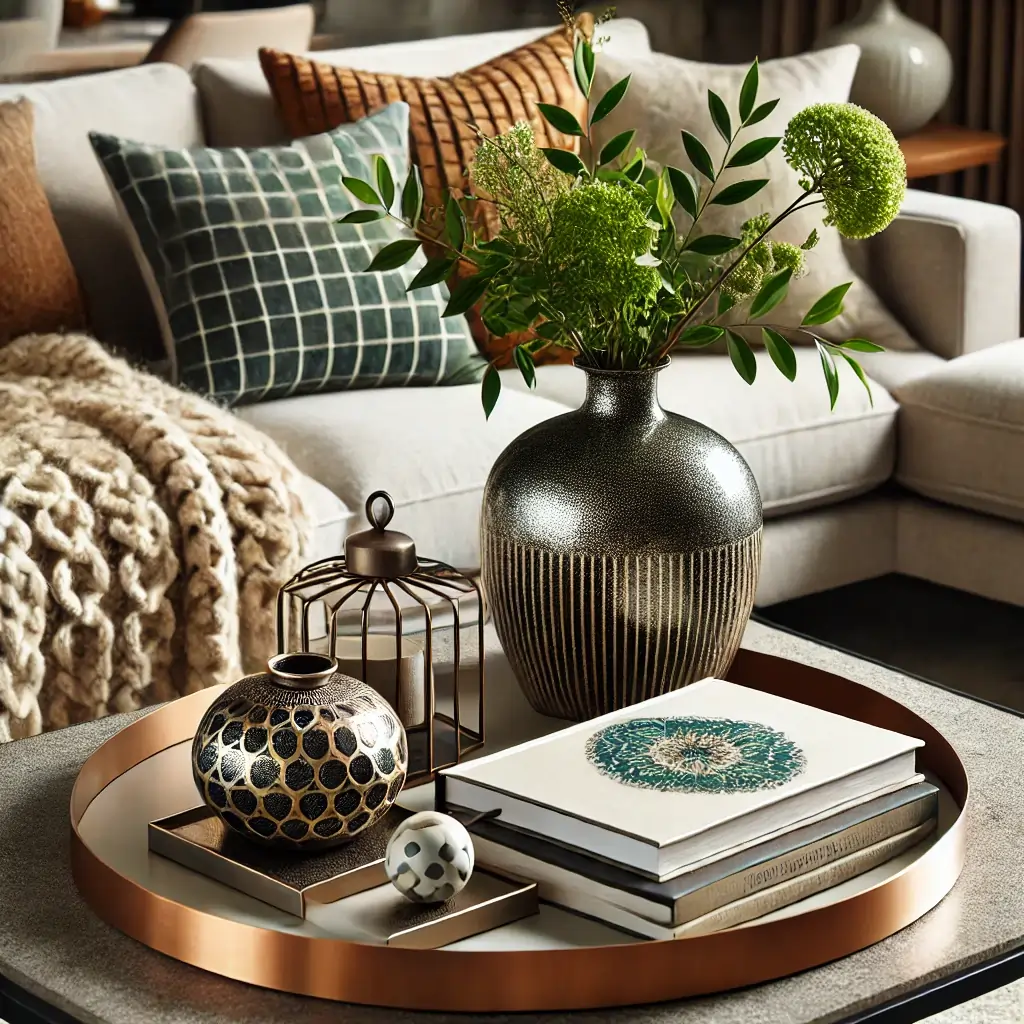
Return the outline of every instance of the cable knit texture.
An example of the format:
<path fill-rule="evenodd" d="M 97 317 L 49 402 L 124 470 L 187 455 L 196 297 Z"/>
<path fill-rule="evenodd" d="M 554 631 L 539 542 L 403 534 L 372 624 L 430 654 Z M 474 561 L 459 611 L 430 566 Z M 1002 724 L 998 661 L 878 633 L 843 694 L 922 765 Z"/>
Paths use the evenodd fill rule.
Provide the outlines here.
<path fill-rule="evenodd" d="M 276 646 L 275 603 L 278 588 L 300 567 L 312 528 L 296 491 L 301 475 L 270 439 L 209 402 L 178 390 L 110 355 L 95 341 L 82 335 L 29 335 L 0 348 L 0 741 L 172 698 L 259 669 Z"/>

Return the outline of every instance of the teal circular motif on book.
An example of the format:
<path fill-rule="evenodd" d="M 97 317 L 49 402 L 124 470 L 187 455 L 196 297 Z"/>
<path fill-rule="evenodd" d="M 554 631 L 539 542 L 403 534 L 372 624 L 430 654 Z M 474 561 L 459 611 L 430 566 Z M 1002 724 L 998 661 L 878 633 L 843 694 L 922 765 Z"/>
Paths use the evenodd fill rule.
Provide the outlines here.
<path fill-rule="evenodd" d="M 781 786 L 799 775 L 807 764 L 803 750 L 782 732 L 755 722 L 704 717 L 636 718 L 614 724 L 590 736 L 586 748 L 587 759 L 604 775 L 626 785 L 668 792 L 715 794 L 764 790 Z"/>

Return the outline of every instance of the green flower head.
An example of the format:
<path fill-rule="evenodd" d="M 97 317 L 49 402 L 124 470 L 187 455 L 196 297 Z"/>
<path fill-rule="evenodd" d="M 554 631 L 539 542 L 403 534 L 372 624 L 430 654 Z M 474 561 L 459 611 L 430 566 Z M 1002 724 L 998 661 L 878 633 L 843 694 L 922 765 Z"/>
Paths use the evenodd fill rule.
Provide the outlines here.
<path fill-rule="evenodd" d="M 821 193 L 827 212 L 824 223 L 835 226 L 844 237 L 866 238 L 884 229 L 900 211 L 906 188 L 906 164 L 900 148 L 889 127 L 873 114 L 853 104 L 824 103 L 810 106 L 794 116 L 787 127 L 782 145 L 787 162 L 804 177 L 801 183 L 805 189 L 815 189 Z"/>
<path fill-rule="evenodd" d="M 775 270 L 780 271 L 784 269 L 790 269 L 794 278 L 798 277 L 804 270 L 805 256 L 804 251 L 798 246 L 785 242 L 772 242 L 771 247 Z"/>
<path fill-rule="evenodd" d="M 654 237 L 646 206 L 632 190 L 597 180 L 589 180 L 558 196 L 551 205 L 551 228 L 548 251 L 559 296 L 558 303 L 568 318 L 584 330 L 598 319 L 633 321 L 653 305 L 662 283 L 657 267 L 639 265 L 635 260 L 648 252 Z"/>
<path fill-rule="evenodd" d="M 723 290 L 736 302 L 755 295 L 764 282 L 765 277 L 776 269 L 775 264 L 773 243 L 765 239 L 753 247 L 723 286 Z M 770 215 L 762 214 L 746 220 L 741 227 L 741 244 L 745 247 L 749 245 L 768 228 L 771 220 Z"/>

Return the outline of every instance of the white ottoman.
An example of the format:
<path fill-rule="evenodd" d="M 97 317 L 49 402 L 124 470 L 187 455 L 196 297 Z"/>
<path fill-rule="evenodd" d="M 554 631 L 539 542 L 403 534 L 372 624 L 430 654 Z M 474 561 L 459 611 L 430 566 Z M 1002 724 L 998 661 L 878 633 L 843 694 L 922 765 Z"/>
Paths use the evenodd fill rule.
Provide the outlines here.
<path fill-rule="evenodd" d="M 1024 521 L 1024 338 L 965 355 L 949 362 L 936 371 L 898 388 L 894 393 L 900 405 L 897 479 L 912 491 L 947 503 L 1017 521 Z"/>

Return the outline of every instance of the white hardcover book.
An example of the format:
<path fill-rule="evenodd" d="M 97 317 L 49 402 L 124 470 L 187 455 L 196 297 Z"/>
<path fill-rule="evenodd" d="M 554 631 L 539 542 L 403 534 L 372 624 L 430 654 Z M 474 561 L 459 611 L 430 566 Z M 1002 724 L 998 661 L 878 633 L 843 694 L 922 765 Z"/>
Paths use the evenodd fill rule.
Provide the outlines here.
<path fill-rule="evenodd" d="M 662 881 L 702 860 L 723 854 L 914 776 L 916 751 L 923 741 L 721 680 L 707 679 L 690 686 L 444 771 L 438 778 L 438 805 L 498 813 L 500 822 L 602 858 Z"/>

